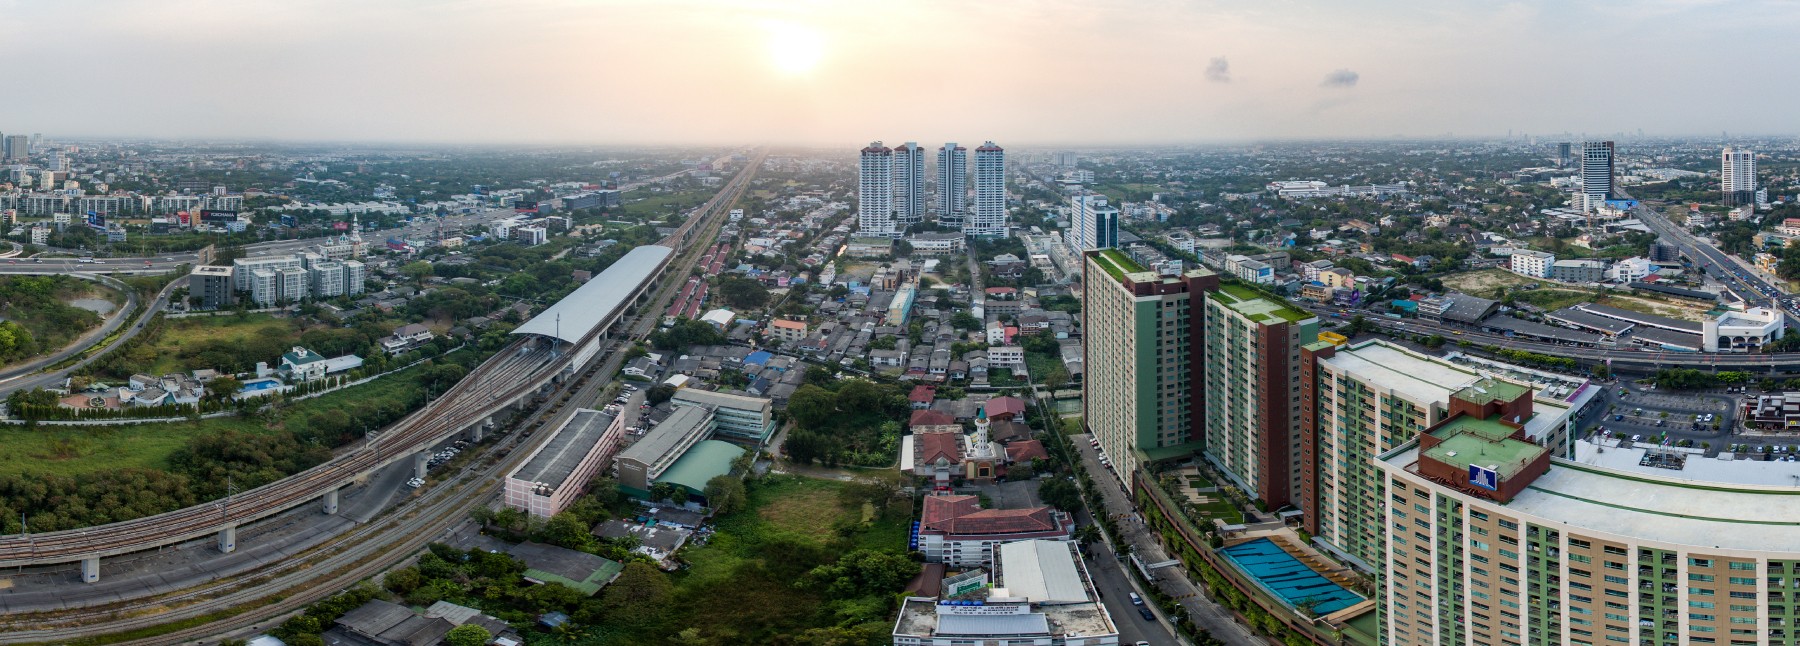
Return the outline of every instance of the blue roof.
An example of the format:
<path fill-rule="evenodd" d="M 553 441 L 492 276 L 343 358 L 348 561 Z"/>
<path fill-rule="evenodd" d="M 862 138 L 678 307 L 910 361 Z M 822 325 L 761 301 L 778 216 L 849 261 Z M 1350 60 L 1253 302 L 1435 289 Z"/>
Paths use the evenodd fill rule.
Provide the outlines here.
<path fill-rule="evenodd" d="M 742 362 L 747 365 L 765 365 L 772 357 L 771 353 L 764 351 L 757 351 L 748 355 Z"/>

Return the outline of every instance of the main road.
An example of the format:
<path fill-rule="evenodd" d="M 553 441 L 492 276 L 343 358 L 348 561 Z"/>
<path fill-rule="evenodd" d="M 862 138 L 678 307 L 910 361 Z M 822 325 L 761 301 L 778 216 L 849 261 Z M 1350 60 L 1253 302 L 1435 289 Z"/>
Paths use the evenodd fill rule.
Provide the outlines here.
<path fill-rule="evenodd" d="M 1705 274 L 1721 282 L 1729 292 L 1750 307 L 1777 305 L 1788 310 L 1784 292 L 1761 278 L 1749 267 L 1705 240 L 1699 239 L 1682 227 L 1676 225 L 1654 209 L 1639 202 L 1632 210 L 1633 214 L 1664 241 L 1675 244 L 1683 254 L 1694 261 Z"/>

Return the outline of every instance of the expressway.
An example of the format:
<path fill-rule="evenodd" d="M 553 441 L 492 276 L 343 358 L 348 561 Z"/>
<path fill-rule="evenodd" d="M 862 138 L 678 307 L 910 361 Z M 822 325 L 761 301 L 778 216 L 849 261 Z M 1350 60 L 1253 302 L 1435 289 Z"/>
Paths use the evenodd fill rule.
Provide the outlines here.
<path fill-rule="evenodd" d="M 1649 206 L 1640 203 L 1633 208 L 1632 213 L 1663 240 L 1675 244 L 1683 255 L 1693 260 L 1707 275 L 1723 284 L 1729 292 L 1745 303 L 1747 307 L 1780 305 L 1791 314 L 1800 315 L 1789 307 L 1786 296 L 1781 290 L 1758 277 L 1756 273 L 1710 243 L 1700 239 L 1668 220 L 1665 216 Z"/>
<path fill-rule="evenodd" d="M 317 467 L 229 498 L 149 517 L 84 529 L 0 537 L 0 567 L 80 562 L 84 581 L 98 581 L 100 558 L 134 552 L 218 533 L 223 547 L 234 535 L 237 527 L 322 497 L 326 513 L 335 513 L 338 488 L 357 477 L 391 463 L 410 458 L 421 468 L 427 451 L 438 442 L 464 431 L 478 433 L 488 420 L 505 409 L 529 406 L 533 398 L 565 379 L 573 353 L 563 351 L 601 337 L 625 315 L 622 306 L 582 336 L 579 343 L 565 344 L 540 336 L 524 334 L 429 405 L 399 421 L 361 449 L 344 453 Z M 760 155 L 664 241 L 669 247 L 685 251 L 695 238 L 694 233 L 721 221 L 728 205 L 744 192 L 761 159 Z M 644 279 L 626 302 L 642 301 L 671 262 L 665 262 Z"/>

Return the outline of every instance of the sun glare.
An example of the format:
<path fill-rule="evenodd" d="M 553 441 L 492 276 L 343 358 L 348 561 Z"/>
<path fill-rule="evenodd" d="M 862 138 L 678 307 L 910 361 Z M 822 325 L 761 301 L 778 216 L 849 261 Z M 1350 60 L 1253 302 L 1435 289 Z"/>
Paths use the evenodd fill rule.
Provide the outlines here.
<path fill-rule="evenodd" d="M 783 22 L 768 24 L 768 51 L 771 63 L 777 71 L 787 75 L 802 75 L 810 72 L 817 67 L 824 55 L 824 40 L 818 32 L 810 28 Z"/>

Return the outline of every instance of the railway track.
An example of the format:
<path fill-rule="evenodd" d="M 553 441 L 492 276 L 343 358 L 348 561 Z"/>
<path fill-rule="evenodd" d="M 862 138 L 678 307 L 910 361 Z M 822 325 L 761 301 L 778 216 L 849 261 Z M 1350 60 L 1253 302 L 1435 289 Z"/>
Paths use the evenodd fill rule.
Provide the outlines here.
<path fill-rule="evenodd" d="M 534 445 L 549 438 L 547 433 L 521 447 L 522 435 L 513 437 L 514 450 L 475 475 L 464 473 L 453 487 L 437 487 L 430 504 L 405 511 L 399 519 L 377 520 L 313 548 L 311 554 L 330 553 L 321 560 L 297 558 L 222 581 L 216 585 L 149 598 L 131 606 L 56 613 L 37 628 L 8 627 L 0 636 L 0 643 L 57 642 L 148 628 L 174 621 L 223 613 L 230 617 L 150 637 L 120 643 L 145 644 L 177 643 L 238 628 L 295 610 L 382 570 L 398 559 L 381 557 L 412 553 L 467 516 L 467 512 L 493 498 L 497 480 L 529 456 Z M 488 405 L 527 394 L 547 368 L 561 368 L 550 353 L 522 339 L 457 383 L 439 402 L 400 421 L 369 448 L 353 450 L 320 467 L 271 485 L 293 482 L 301 501 L 317 497 L 321 483 L 344 482 L 374 466 L 421 449 L 419 441 L 435 441 L 468 425 L 470 412 L 485 416 Z M 565 388 L 560 402 L 539 409 L 533 418 L 552 410 L 550 424 L 575 412 L 567 403 L 591 396 L 609 381 L 623 359 L 619 348 L 648 334 L 678 282 L 667 280 L 641 312 L 624 339 L 609 344 L 603 364 L 587 371 L 575 390 Z M 752 164 L 663 241 L 679 252 L 670 256 L 670 264 L 691 264 L 699 247 L 691 242 L 710 237 L 722 223 L 727 207 L 740 199 L 765 155 L 758 154 Z M 202 536 L 222 526 L 218 515 L 195 525 L 175 525 L 177 531 Z M 276 512 L 293 507 L 294 498 L 263 501 Z M 491 384 L 516 384 L 492 397 Z M 224 513 L 216 503 L 189 508 Z M 100 543 L 91 540 L 84 544 L 90 555 Z M 81 549 L 83 543 L 64 543 L 63 549 Z M 470 495 L 450 495 L 473 486 Z M 379 540 L 398 535 L 398 541 Z"/>

